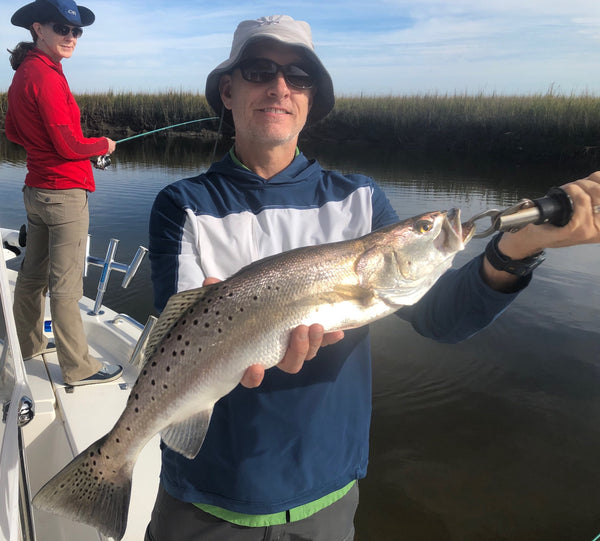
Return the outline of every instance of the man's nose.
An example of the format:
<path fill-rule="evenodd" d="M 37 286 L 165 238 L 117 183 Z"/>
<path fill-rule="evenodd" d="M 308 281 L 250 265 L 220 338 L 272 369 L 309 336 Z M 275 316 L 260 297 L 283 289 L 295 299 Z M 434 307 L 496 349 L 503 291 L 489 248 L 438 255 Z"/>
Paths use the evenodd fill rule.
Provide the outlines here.
<path fill-rule="evenodd" d="M 269 91 L 277 93 L 279 95 L 286 95 L 290 93 L 290 89 L 288 85 L 282 72 L 278 71 L 275 75 L 275 77 L 269 84 Z"/>

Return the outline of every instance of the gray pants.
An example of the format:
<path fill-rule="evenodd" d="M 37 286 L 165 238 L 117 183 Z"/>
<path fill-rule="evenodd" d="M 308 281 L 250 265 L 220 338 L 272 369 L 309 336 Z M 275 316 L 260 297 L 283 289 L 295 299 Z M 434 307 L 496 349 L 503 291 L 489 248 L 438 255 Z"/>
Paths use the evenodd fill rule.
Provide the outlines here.
<path fill-rule="evenodd" d="M 14 312 L 21 351 L 24 358 L 33 356 L 43 351 L 48 343 L 43 333 L 43 322 L 46 293 L 50 291 L 50 308 L 58 358 L 65 383 L 69 383 L 91 376 L 103 367 L 100 362 L 89 355 L 87 343 L 77 301 L 83 296 L 83 270 L 89 222 L 87 191 L 82 189 L 50 190 L 33 188 L 25 186 L 23 190 L 25 207 L 28 219 L 27 243 L 26 252 L 17 280 L 15 289 Z"/>
<path fill-rule="evenodd" d="M 351 490 L 342 498 L 328 507 L 303 520 L 275 526 L 250 528 L 229 523 L 204 512 L 192 504 L 180 501 L 172 497 L 166 492 L 161 484 L 144 541 L 351 541 L 355 538 L 353 520 L 358 504 L 358 483 L 355 483 Z"/>

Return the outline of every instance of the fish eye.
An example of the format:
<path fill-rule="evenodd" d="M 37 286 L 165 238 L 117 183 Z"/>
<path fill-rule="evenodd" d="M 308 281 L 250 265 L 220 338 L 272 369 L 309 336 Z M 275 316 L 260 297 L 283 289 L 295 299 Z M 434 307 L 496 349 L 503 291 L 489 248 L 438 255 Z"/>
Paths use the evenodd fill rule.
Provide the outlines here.
<path fill-rule="evenodd" d="M 422 234 L 426 233 L 432 230 L 434 225 L 432 221 L 426 220 L 420 220 L 416 222 L 414 226 L 414 230 L 419 233 Z"/>

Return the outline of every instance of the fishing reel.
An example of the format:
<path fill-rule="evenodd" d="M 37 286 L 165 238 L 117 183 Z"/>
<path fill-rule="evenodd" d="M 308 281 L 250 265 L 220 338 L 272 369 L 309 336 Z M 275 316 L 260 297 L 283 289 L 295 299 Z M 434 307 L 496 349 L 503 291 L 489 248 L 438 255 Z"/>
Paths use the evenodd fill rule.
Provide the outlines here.
<path fill-rule="evenodd" d="M 94 162 L 94 159 L 91 160 L 93 165 L 96 169 L 100 169 L 103 170 L 112 164 L 110 156 L 107 154 L 102 156 L 97 156 Z"/>

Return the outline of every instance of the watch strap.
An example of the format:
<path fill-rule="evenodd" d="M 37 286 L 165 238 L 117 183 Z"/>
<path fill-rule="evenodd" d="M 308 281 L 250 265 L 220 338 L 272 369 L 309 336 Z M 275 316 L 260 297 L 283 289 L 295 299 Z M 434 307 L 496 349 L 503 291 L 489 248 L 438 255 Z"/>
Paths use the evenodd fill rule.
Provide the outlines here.
<path fill-rule="evenodd" d="M 523 277 L 529 274 L 545 260 L 545 255 L 544 250 L 538 253 L 523 259 L 517 260 L 512 259 L 501 252 L 498 246 L 499 241 L 502 237 L 503 233 L 494 236 L 487 245 L 485 251 L 485 255 L 492 266 L 497 270 Z"/>

